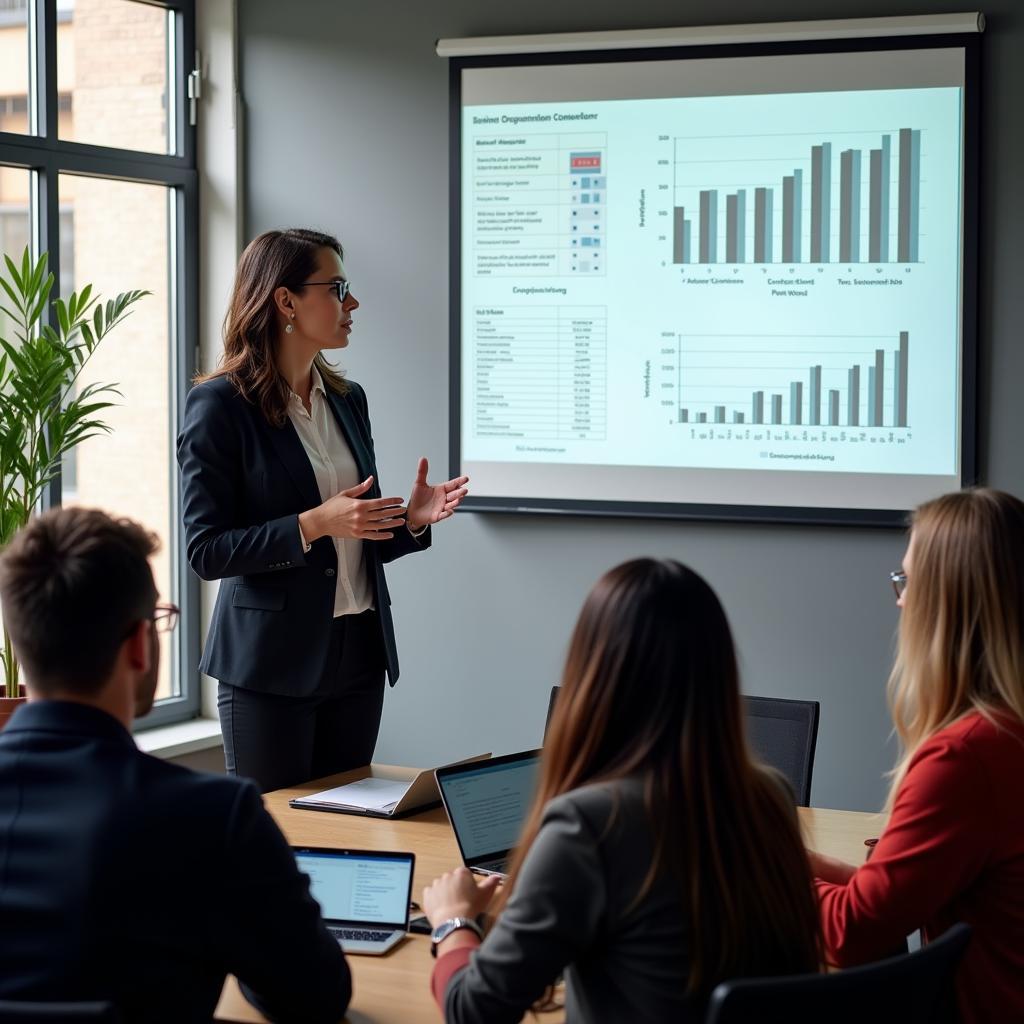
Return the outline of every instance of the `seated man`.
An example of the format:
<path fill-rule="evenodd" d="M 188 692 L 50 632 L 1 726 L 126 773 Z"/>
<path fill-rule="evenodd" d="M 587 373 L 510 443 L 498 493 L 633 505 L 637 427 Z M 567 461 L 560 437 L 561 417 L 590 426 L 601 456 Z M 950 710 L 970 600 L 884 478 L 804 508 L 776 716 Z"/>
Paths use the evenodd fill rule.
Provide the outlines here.
<path fill-rule="evenodd" d="M 157 541 L 139 526 L 93 510 L 61 508 L 31 521 L 0 556 L 0 606 L 24 675 L 30 701 L 16 712 L 0 736 L 0 1000 L 110 1000 L 126 1022 L 209 1022 L 227 973 L 237 975 L 251 1001 L 274 1021 L 337 1022 L 351 998 L 350 974 L 339 945 L 327 931 L 288 846 L 251 782 L 193 772 L 139 752 L 129 730 L 134 718 L 151 710 L 158 674 L 158 630 L 173 626 L 178 609 L 159 605 L 149 562 Z"/>

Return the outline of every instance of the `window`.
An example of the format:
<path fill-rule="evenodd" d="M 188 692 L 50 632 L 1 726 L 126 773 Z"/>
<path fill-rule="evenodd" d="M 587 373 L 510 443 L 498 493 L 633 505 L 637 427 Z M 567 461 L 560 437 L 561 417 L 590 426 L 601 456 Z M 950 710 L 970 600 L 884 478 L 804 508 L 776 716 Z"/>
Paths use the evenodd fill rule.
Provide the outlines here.
<path fill-rule="evenodd" d="M 194 134 L 186 98 L 186 78 L 194 52 L 194 0 L 0 0 L 0 250 L 15 256 L 28 244 L 35 254 L 46 251 L 62 297 L 90 282 L 105 300 L 132 288 L 152 292 L 99 347 L 78 384 L 116 382 L 122 398 L 102 415 L 112 432 L 81 443 L 65 461 L 50 494 L 50 504 L 83 504 L 133 518 L 158 535 L 162 544 L 152 564 L 162 600 L 177 603 L 184 612 L 177 632 L 161 635 L 162 658 L 157 707 L 144 723 L 147 727 L 192 717 L 198 712 L 199 586 L 184 560 L 174 447 L 183 400 L 196 363 L 198 210 Z"/>

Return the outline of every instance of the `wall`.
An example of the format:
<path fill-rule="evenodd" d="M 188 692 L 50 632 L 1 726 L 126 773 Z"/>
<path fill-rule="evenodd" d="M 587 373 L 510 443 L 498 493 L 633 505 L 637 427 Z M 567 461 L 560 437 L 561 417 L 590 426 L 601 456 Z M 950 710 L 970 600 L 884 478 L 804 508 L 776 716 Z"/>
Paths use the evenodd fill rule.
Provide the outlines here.
<path fill-rule="evenodd" d="M 823 704 L 812 802 L 820 806 L 876 810 L 884 794 L 883 774 L 895 757 L 883 695 L 897 615 L 886 574 L 900 562 L 904 539 L 897 531 L 487 516 L 461 515 L 437 529 L 432 552 L 403 560 L 389 570 L 403 669 L 399 686 L 388 694 L 377 760 L 426 765 L 487 749 L 503 752 L 539 743 L 550 684 L 557 679 L 569 631 L 585 592 L 601 571 L 623 559 L 644 554 L 680 558 L 705 575 L 721 595 L 737 635 L 748 692 L 819 700 Z M 242 86 L 246 112 L 246 237 L 271 227 L 312 224 L 340 234 L 361 308 L 343 365 L 368 388 L 385 491 L 407 488 L 420 453 L 431 458 L 433 479 L 446 476 L 448 340 L 448 67 L 433 51 L 436 38 L 462 36 L 893 14 L 882 2 L 839 0 L 831 5 L 785 0 L 769 6 L 752 0 L 680 3 L 646 0 L 625 7 L 610 0 L 484 4 L 471 0 L 307 1 L 290 5 L 287 18 L 274 0 L 247 0 L 239 6 Z M 1015 344 L 1022 307 L 1020 246 L 1022 147 L 1013 98 L 1024 95 L 1023 28 L 1016 0 L 993 0 L 984 42 L 981 267 L 981 434 L 985 480 L 1024 492 L 1024 457 L 1017 440 L 1024 422 L 1015 394 L 1024 369 L 1024 347 Z M 962 3 L 937 0 L 907 4 L 899 14 L 957 11 Z"/>

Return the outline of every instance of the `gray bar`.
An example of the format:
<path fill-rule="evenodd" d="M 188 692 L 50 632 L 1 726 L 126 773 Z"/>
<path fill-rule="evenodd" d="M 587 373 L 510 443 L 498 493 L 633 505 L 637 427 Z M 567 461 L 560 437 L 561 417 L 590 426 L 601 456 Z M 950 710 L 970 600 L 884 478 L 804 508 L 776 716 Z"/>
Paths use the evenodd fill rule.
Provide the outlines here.
<path fill-rule="evenodd" d="M 790 423 L 794 425 L 800 425 L 802 421 L 803 395 L 803 387 L 802 382 L 791 382 L 790 389 Z"/>
<path fill-rule="evenodd" d="M 877 348 L 875 352 L 874 381 L 874 389 L 872 393 L 874 413 L 874 426 L 883 426 L 883 407 L 884 385 L 884 350 Z"/>
<path fill-rule="evenodd" d="M 741 411 L 734 411 L 733 416 L 733 422 L 739 424 L 743 424 L 745 421 L 745 414 Z"/>
<path fill-rule="evenodd" d="M 771 406 L 772 424 L 781 424 L 782 416 L 782 394 L 773 394 L 771 401 Z"/>
<path fill-rule="evenodd" d="M 685 244 L 685 230 L 686 224 L 684 207 L 675 207 L 673 213 L 673 264 L 682 264 L 686 262 Z"/>
<path fill-rule="evenodd" d="M 707 415 L 704 411 L 700 413 L 698 413 L 697 422 L 702 423 L 707 423 Z"/>
<path fill-rule="evenodd" d="M 714 423 L 725 423 L 725 406 L 718 405 L 720 406 L 715 406 L 714 413 Z"/>
<path fill-rule="evenodd" d="M 908 364 L 909 332 L 901 331 L 899 337 L 899 349 L 896 362 L 897 377 L 896 420 L 896 426 L 904 427 L 908 425 L 907 399 L 908 395 Z"/>
<path fill-rule="evenodd" d="M 700 196 L 699 262 L 703 264 L 717 262 L 717 190 L 701 190 Z"/>
<path fill-rule="evenodd" d="M 754 263 L 765 263 L 765 210 L 767 189 L 759 186 L 755 191 L 754 216 Z"/>
<path fill-rule="evenodd" d="M 737 261 L 741 263 L 746 261 L 745 252 L 745 233 L 746 190 L 737 190 Z"/>
<path fill-rule="evenodd" d="M 835 389 L 829 389 L 829 404 L 828 425 L 835 426 L 839 425 L 839 391 Z"/>
<path fill-rule="evenodd" d="M 898 244 L 898 262 L 916 262 L 918 250 L 917 237 L 918 220 L 920 132 L 909 129 L 899 129 L 899 198 L 897 238 Z"/>
<path fill-rule="evenodd" d="M 881 172 L 882 160 L 882 149 L 874 149 L 870 151 L 869 172 L 869 251 L 868 256 L 869 262 L 875 263 L 882 262 L 881 251 L 882 188 Z"/>
<path fill-rule="evenodd" d="M 860 220 L 860 150 L 850 150 L 842 151 L 840 159 L 840 223 L 839 256 L 840 262 L 859 262 Z"/>
<path fill-rule="evenodd" d="M 821 421 L 821 377 L 822 365 L 810 366 L 809 415 L 809 424 L 814 425 L 820 425 Z"/>
<path fill-rule="evenodd" d="M 756 424 L 763 424 L 764 420 L 764 391 L 757 391 L 752 393 L 752 422 Z"/>
<path fill-rule="evenodd" d="M 679 413 L 679 423 L 687 423 L 689 420 L 689 413 L 688 409 L 684 408 L 680 408 Z"/>
<path fill-rule="evenodd" d="M 812 146 L 811 191 L 811 263 L 829 263 L 830 231 L 831 144 L 825 142 L 819 146 Z"/>
<path fill-rule="evenodd" d="M 795 168 L 793 173 L 794 183 L 794 233 L 793 237 L 794 253 L 793 262 L 800 262 L 802 255 L 802 191 L 803 171 Z"/>
<path fill-rule="evenodd" d="M 783 263 L 792 263 L 796 261 L 794 244 L 795 230 L 794 188 L 795 182 L 794 175 L 783 176 L 782 251 L 781 257 Z"/>
<path fill-rule="evenodd" d="M 860 384 L 860 365 L 851 367 L 848 373 L 848 426 L 859 426 Z"/>
<path fill-rule="evenodd" d="M 891 145 L 891 139 L 890 135 L 883 135 L 882 140 L 882 153 L 881 180 L 882 184 L 880 237 L 881 241 L 880 258 L 881 262 L 888 262 L 890 257 L 889 235 L 890 229 L 890 205 Z"/>
<path fill-rule="evenodd" d="M 773 250 L 773 238 L 774 216 L 773 210 L 774 204 L 774 189 L 767 189 L 765 216 L 765 262 L 769 263 L 773 262 L 774 255 Z"/>
<path fill-rule="evenodd" d="M 734 194 L 726 195 L 726 262 L 731 264 L 739 262 L 738 253 L 738 197 Z"/>

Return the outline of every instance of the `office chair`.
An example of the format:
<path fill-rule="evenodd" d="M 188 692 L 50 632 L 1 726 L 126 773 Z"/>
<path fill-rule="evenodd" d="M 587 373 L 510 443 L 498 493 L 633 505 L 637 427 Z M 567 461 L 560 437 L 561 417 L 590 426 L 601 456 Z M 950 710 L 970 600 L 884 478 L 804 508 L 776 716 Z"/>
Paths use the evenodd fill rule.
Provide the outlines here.
<path fill-rule="evenodd" d="M 826 974 L 734 980 L 717 986 L 710 998 L 705 1024 L 821 1024 L 863 1024 L 867 1020 L 891 1020 L 906 1024 L 942 1024 L 955 1020 L 954 974 L 970 940 L 971 926 L 962 923 L 953 926 L 938 939 L 916 951 L 870 964 Z"/>
<path fill-rule="evenodd" d="M 0 1024 L 116 1024 L 119 1018 L 112 1004 L 107 1002 L 28 1002 L 0 1000 Z"/>
<path fill-rule="evenodd" d="M 819 716 L 819 702 L 806 701 L 744 696 L 746 731 L 751 750 L 758 759 L 781 772 L 792 788 L 798 806 L 809 806 L 812 776 Z"/>

